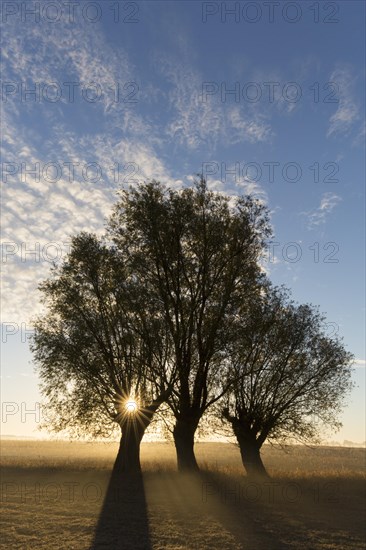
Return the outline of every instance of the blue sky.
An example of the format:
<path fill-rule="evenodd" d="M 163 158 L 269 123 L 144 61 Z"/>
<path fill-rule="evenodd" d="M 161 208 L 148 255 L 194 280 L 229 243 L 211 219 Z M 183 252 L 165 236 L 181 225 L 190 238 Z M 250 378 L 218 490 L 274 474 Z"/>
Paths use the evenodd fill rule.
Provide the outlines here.
<path fill-rule="evenodd" d="M 343 418 L 344 429 L 329 439 L 365 441 L 364 259 L 365 100 L 364 3 L 360 2 L 122 2 L 76 2 L 71 12 L 64 2 L 2 2 L 3 53 L 2 82 L 2 194 L 3 200 L 2 255 L 3 280 L 2 335 L 2 397 L 9 413 L 0 425 L 4 434 L 30 435 L 36 423 L 30 414 L 21 420 L 20 409 L 32 409 L 40 397 L 24 332 L 31 329 L 31 317 L 41 310 L 37 285 L 48 273 L 51 259 L 65 255 L 71 235 L 83 229 L 101 233 L 119 185 L 155 178 L 176 187 L 191 185 L 195 174 L 204 171 L 212 188 L 232 194 L 253 193 L 269 206 L 274 230 L 273 245 L 264 266 L 274 283 L 289 285 L 296 301 L 317 303 L 328 319 L 327 332 L 337 331 L 356 358 L 354 377 L 356 384 Z"/>

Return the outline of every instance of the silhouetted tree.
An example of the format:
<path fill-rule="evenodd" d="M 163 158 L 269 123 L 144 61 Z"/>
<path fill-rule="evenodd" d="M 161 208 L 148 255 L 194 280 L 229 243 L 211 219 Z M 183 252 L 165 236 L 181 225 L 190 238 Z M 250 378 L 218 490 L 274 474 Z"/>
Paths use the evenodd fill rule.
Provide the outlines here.
<path fill-rule="evenodd" d="M 41 381 L 41 389 L 46 399 L 47 427 L 55 431 L 66 430 L 94 436 L 108 435 L 116 424 L 120 427 L 122 434 L 116 467 L 124 471 L 135 471 L 140 469 L 139 451 L 141 440 L 156 410 L 167 396 L 173 379 L 173 371 L 168 359 L 169 349 L 169 338 L 165 321 L 149 307 L 149 298 L 143 288 L 139 288 L 118 251 L 91 234 L 83 233 L 73 238 L 70 254 L 60 267 L 54 267 L 52 276 L 40 285 L 47 313 L 36 321 L 32 348 Z"/>
<path fill-rule="evenodd" d="M 194 188 L 179 190 L 167 189 L 156 181 L 122 192 L 110 222 L 110 235 L 141 286 L 147 289 L 153 309 L 160 309 L 168 327 L 172 342 L 171 360 L 177 369 L 177 381 L 167 401 L 176 419 L 173 432 L 179 469 L 197 469 L 194 451 L 194 436 L 200 419 L 209 406 L 216 402 L 228 388 L 221 384 L 226 367 L 225 348 L 231 333 L 232 311 L 240 303 L 243 312 L 249 296 L 258 290 L 261 277 L 258 260 L 263 250 L 265 240 L 270 234 L 267 210 L 257 201 L 249 197 L 237 198 L 232 205 L 229 197 L 208 190 L 205 180 L 201 179 Z"/>
<path fill-rule="evenodd" d="M 296 305 L 290 300 L 288 292 L 282 288 L 274 288 L 267 284 L 258 298 L 252 301 L 249 316 L 246 308 L 243 316 L 238 309 L 236 335 L 230 352 L 231 360 L 230 376 L 234 382 L 224 399 L 224 404 L 221 409 L 223 416 L 230 424 L 238 442 L 244 467 L 249 475 L 267 475 L 259 451 L 266 440 L 281 441 L 289 437 L 294 437 L 303 442 L 314 441 L 323 425 L 338 427 L 337 417 L 346 394 L 352 385 L 350 380 L 352 355 L 346 351 L 338 337 L 329 338 L 324 332 L 325 319 L 313 305 Z"/>

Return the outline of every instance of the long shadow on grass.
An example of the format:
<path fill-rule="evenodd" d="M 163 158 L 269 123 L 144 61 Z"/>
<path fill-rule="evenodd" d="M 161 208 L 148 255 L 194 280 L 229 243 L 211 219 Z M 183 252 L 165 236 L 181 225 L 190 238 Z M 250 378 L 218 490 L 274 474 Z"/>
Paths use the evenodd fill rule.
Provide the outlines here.
<path fill-rule="evenodd" d="M 223 474 L 206 471 L 200 471 L 202 506 L 218 520 L 224 528 L 230 532 L 241 545 L 244 550 L 251 550 L 255 548 L 259 550 L 288 550 L 293 547 L 286 544 L 271 527 L 270 515 L 261 502 L 259 495 L 264 494 L 263 480 L 254 480 L 241 482 Z"/>
<path fill-rule="evenodd" d="M 93 543 L 90 549 L 137 550 L 147 550 L 151 549 L 148 518 L 144 487 L 142 473 L 130 474 L 118 472 L 114 466 L 96 529 Z"/>

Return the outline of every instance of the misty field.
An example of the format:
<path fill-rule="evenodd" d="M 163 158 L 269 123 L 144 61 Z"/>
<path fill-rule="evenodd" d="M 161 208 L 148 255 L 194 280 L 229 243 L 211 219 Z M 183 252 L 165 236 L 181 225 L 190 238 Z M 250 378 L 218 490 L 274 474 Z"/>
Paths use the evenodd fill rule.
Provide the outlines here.
<path fill-rule="evenodd" d="M 271 481 L 257 482 L 246 480 L 238 451 L 234 445 L 221 443 L 197 443 L 196 452 L 201 469 L 201 474 L 177 474 L 174 447 L 167 443 L 146 443 L 142 445 L 143 475 L 124 480 L 111 479 L 111 472 L 118 445 L 113 443 L 91 443 L 2 440 L 2 454 L 1 498 L 2 502 L 1 548 L 24 549 L 87 549 L 91 548 L 132 549 L 215 549 L 274 550 L 287 549 L 332 550 L 365 548 L 365 448 L 320 447 L 313 449 L 296 446 L 287 448 L 287 453 L 277 447 L 264 446 L 263 460 L 271 476 Z"/>

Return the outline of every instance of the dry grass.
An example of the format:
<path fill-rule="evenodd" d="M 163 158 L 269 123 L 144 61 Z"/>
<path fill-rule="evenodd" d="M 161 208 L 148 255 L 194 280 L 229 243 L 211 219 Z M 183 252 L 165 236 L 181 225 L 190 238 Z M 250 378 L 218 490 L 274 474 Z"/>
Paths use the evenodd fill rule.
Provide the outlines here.
<path fill-rule="evenodd" d="M 312 550 L 360 550 L 365 548 L 364 514 L 365 510 L 365 450 L 354 448 L 315 448 L 291 447 L 286 454 L 278 448 L 264 447 L 263 459 L 272 477 L 270 482 L 253 482 L 245 478 L 237 447 L 216 443 L 198 443 L 196 452 L 202 471 L 200 475 L 183 475 L 176 472 L 174 446 L 163 443 L 146 443 L 142 447 L 143 480 L 126 480 L 118 487 L 120 481 L 113 481 L 113 499 L 108 487 L 112 465 L 117 451 L 117 444 L 17 441 L 2 441 L 2 532 L 1 547 L 19 549 L 85 549 L 89 548 L 136 549 L 179 549 Z"/>
<path fill-rule="evenodd" d="M 49 468 L 58 467 L 76 469 L 111 469 L 118 449 L 118 443 L 112 442 L 88 442 L 1 440 L 1 465 L 25 468 L 45 467 Z M 365 477 L 366 450 L 362 448 L 288 446 L 285 450 L 276 446 L 264 445 L 262 452 L 263 460 L 271 476 L 279 477 L 288 475 L 304 477 L 316 475 L 318 476 Z M 196 454 L 200 465 L 207 469 L 242 475 L 243 469 L 238 449 L 235 445 L 223 443 L 195 443 Z M 141 459 L 145 471 L 176 470 L 176 458 L 174 446 L 170 443 L 143 443 L 141 447 Z"/>

